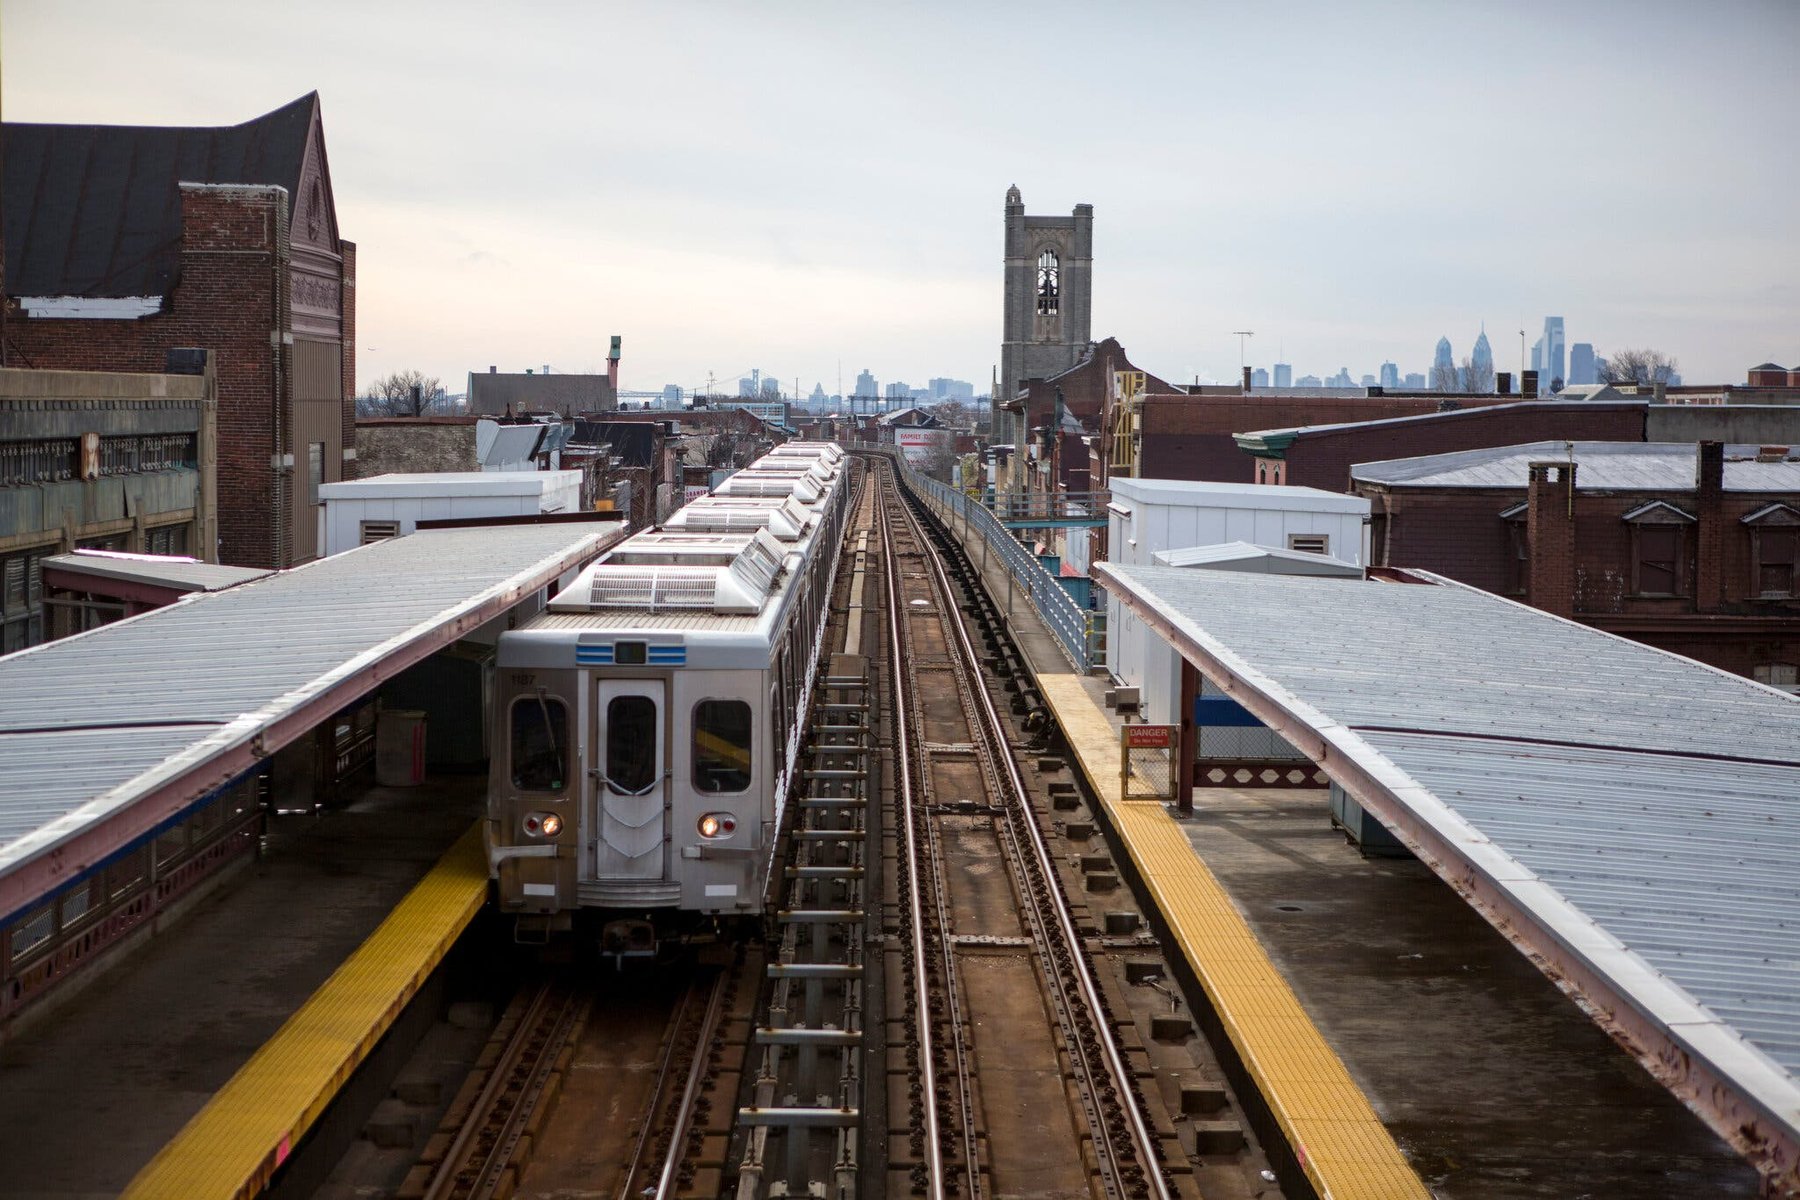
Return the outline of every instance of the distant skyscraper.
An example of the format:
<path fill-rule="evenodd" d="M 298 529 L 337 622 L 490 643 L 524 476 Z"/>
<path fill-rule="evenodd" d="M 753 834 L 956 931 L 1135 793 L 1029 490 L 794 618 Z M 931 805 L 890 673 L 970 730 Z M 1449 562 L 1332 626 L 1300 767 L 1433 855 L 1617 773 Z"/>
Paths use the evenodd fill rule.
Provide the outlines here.
<path fill-rule="evenodd" d="M 1318 387 L 1322 386 L 1322 382 L 1318 376 L 1309 374 L 1300 377 L 1294 386 L 1303 387 Z"/>
<path fill-rule="evenodd" d="M 1372 374 L 1365 373 L 1361 376 L 1360 385 L 1366 388 L 1378 386 L 1377 376 Z"/>
<path fill-rule="evenodd" d="M 1572 385 L 1583 385 L 1597 383 L 1596 361 L 1593 346 L 1589 343 L 1575 343 L 1570 348 L 1569 377 L 1567 382 Z"/>
<path fill-rule="evenodd" d="M 1280 388 L 1293 386 L 1292 382 L 1293 378 L 1291 365 L 1286 363 L 1274 363 L 1273 368 L 1273 386 Z"/>
<path fill-rule="evenodd" d="M 1252 373 L 1252 386 L 1256 388 L 1265 388 L 1269 386 L 1270 376 L 1268 369 L 1258 367 L 1254 369 Z"/>
<path fill-rule="evenodd" d="M 1404 388 L 1410 390 L 1425 390 L 1427 381 L 1425 374 L 1415 372 L 1405 375 L 1402 382 Z"/>
<path fill-rule="evenodd" d="M 862 398 L 872 398 L 878 396 L 877 381 L 870 371 L 865 368 L 857 376 L 853 395 Z"/>
<path fill-rule="evenodd" d="M 1390 361 L 1382 364 L 1380 368 L 1380 386 L 1384 389 L 1398 389 L 1400 385 L 1400 374 L 1396 364 Z"/>
<path fill-rule="evenodd" d="M 1560 380 L 1566 383 L 1568 378 L 1565 355 L 1564 322 L 1561 316 L 1550 316 L 1545 319 L 1542 343 L 1544 348 L 1543 361 L 1540 377 L 1541 386 L 1547 390 L 1554 381 Z"/>
<path fill-rule="evenodd" d="M 1457 370 L 1455 365 L 1451 343 L 1447 337 L 1440 337 L 1435 349 L 1432 367 L 1429 378 L 1429 386 L 1435 390 L 1446 391 L 1457 390 Z"/>
<path fill-rule="evenodd" d="M 1473 347 L 1471 361 L 1478 374 L 1483 377 L 1491 377 L 1494 372 L 1494 364 L 1492 350 L 1483 327 Z"/>

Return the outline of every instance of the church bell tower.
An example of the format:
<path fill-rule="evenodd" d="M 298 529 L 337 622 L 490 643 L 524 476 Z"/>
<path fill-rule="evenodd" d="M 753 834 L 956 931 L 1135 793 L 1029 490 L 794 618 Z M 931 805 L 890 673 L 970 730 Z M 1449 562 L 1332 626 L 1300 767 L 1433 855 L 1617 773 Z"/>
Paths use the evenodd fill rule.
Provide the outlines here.
<path fill-rule="evenodd" d="M 992 444 L 1019 442 L 1015 416 L 1003 410 L 1024 381 L 1049 377 L 1075 365 L 1091 342 L 1092 205 L 1079 203 L 1068 217 L 1027 216 L 1016 184 L 1007 190 L 1004 214 L 1005 248 L 1004 317 L 999 391 L 992 398 Z"/>

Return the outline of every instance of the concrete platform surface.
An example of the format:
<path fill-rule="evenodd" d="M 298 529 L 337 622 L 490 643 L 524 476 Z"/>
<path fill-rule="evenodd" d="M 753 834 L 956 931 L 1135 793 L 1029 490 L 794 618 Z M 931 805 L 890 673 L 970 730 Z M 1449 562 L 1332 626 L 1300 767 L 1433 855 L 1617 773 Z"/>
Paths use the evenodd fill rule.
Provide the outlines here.
<path fill-rule="evenodd" d="M 0 1197 L 114 1197 L 361 942 L 477 816 L 484 777 L 454 777 L 414 789 L 372 789 L 354 804 L 319 817 L 287 816 L 273 821 L 268 857 L 250 864 L 174 923 L 0 1049 L 0 1129 L 6 1130 L 0 1170 Z"/>

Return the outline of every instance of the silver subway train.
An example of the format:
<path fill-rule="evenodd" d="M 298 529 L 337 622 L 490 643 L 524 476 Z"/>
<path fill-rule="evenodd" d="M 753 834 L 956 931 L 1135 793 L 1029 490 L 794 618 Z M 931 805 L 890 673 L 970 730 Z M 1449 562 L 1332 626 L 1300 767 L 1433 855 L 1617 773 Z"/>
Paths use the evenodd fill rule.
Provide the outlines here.
<path fill-rule="evenodd" d="M 801 743 L 850 499 L 850 461 L 835 443 L 787 443 L 726 480 L 711 496 L 691 502 L 662 526 L 629 537 L 581 573 L 532 620 L 499 637 L 486 842 L 500 909 L 515 916 L 518 937 L 530 941 L 592 921 L 608 953 L 645 953 L 661 937 L 713 931 L 729 919 L 761 916 L 776 838 Z"/>

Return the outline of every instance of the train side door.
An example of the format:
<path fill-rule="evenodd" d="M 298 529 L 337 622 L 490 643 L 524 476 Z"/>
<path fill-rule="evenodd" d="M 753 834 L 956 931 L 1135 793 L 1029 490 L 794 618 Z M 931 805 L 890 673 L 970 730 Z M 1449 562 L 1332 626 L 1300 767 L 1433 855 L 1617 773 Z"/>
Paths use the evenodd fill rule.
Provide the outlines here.
<path fill-rule="evenodd" d="M 652 679 L 603 679 L 595 682 L 596 733 L 589 770 L 597 809 L 595 878 L 661 880 L 665 873 L 666 807 L 665 682 Z"/>

